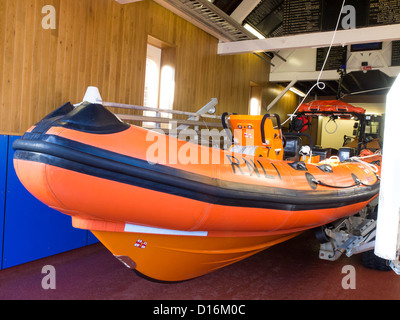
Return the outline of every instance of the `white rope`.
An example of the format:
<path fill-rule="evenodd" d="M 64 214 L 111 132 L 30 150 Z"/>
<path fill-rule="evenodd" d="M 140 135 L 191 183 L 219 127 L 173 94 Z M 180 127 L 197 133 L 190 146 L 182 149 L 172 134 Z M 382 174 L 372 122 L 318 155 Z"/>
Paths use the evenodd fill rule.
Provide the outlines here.
<path fill-rule="evenodd" d="M 345 5 L 346 0 L 344 0 L 341 8 L 334 33 L 327 53 L 325 60 L 318 76 L 317 81 L 306 94 L 296 109 L 293 113 L 286 121 L 282 123 L 282 126 L 288 122 L 289 120 L 292 121 L 295 115 L 299 109 L 311 92 L 316 86 L 321 90 L 325 89 L 325 85 L 326 86 L 324 82 L 320 82 L 320 79 L 330 54 L 336 35 L 339 25 L 342 12 Z"/>
<path fill-rule="evenodd" d="M 369 158 L 381 155 L 381 152 L 380 152 L 370 155 L 359 157 L 357 156 L 351 158 L 363 159 L 368 158 Z"/>
<path fill-rule="evenodd" d="M 357 161 L 366 165 L 372 169 L 376 174 L 379 171 L 377 167 L 378 166 L 376 166 L 372 164 L 361 160 L 361 159 L 365 159 L 381 155 L 383 153 L 380 150 L 375 153 L 371 155 L 361 156 L 363 157 L 357 156 L 351 157 L 351 159 Z"/>
<path fill-rule="evenodd" d="M 379 170 L 378 169 L 374 164 L 366 162 L 360 159 L 364 159 L 376 156 L 381 154 L 380 150 L 379 152 L 376 153 L 372 155 L 369 155 L 361 157 L 356 157 L 358 156 L 351 157 L 351 160 L 353 160 L 361 163 L 369 167 L 370 167 L 373 172 L 378 173 Z"/>
<path fill-rule="evenodd" d="M 352 157 L 351 159 L 361 163 L 369 167 L 370 167 L 370 168 L 374 173 L 378 173 L 379 169 L 378 171 L 377 165 L 376 167 L 374 164 L 366 162 L 361 160 L 357 157 Z"/>

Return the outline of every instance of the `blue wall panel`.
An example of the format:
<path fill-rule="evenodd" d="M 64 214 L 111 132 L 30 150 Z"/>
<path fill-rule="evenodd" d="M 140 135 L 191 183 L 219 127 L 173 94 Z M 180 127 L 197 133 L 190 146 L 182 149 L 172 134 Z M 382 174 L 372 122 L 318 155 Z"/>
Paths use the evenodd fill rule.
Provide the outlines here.
<path fill-rule="evenodd" d="M 9 137 L 8 162 L 7 191 L 6 196 L 4 228 L 3 268 L 6 268 L 74 249 L 87 245 L 88 241 L 88 231 L 73 228 L 71 222 L 71 218 L 52 209 L 43 204 L 31 195 L 23 186 L 20 182 L 15 172 L 12 159 L 14 153 L 12 149 L 12 143 L 20 137 Z M 2 180 L 0 172 L 0 182 Z"/>
<path fill-rule="evenodd" d="M 96 238 L 92 232 L 88 231 L 87 245 L 91 245 L 99 242 L 100 241 Z"/>
<path fill-rule="evenodd" d="M 2 255 L 4 228 L 5 210 L 5 197 L 6 189 L 7 167 L 8 141 L 8 136 L 0 135 L 0 269 L 2 269 Z"/>

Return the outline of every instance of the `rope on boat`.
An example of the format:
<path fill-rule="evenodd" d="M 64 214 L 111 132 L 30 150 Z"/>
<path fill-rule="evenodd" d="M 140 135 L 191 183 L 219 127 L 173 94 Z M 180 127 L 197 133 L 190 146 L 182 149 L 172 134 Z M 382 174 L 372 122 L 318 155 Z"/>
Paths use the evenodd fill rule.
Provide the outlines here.
<path fill-rule="evenodd" d="M 372 155 L 362 156 L 364 157 L 358 157 L 356 156 L 351 158 L 351 159 L 361 163 L 369 167 L 374 173 L 378 173 L 379 170 L 378 169 L 374 164 L 366 162 L 360 159 L 364 159 L 372 157 L 379 155 L 380 155 L 380 152 Z"/>
<path fill-rule="evenodd" d="M 350 186 L 335 186 L 327 184 L 321 181 L 314 178 L 313 177 L 312 182 L 322 186 L 333 188 L 340 189 L 350 188 L 362 185 L 365 186 L 373 186 L 364 183 L 360 180 L 357 178 L 355 178 L 355 184 Z M 366 162 L 360 159 L 364 159 L 376 156 L 380 154 L 380 152 L 379 152 L 372 155 L 369 155 L 361 157 L 353 157 L 350 159 L 361 163 L 365 165 L 371 169 L 374 173 L 379 182 L 380 178 L 377 174 L 378 172 L 378 168 L 374 164 Z"/>
<path fill-rule="evenodd" d="M 332 188 L 341 189 L 351 188 L 362 185 L 366 185 L 363 183 L 358 179 L 357 178 L 354 185 L 346 186 L 335 186 L 327 184 L 319 180 L 313 179 L 312 178 L 312 182 L 313 182 L 319 185 Z"/>
<path fill-rule="evenodd" d="M 363 183 L 361 180 L 357 179 L 356 178 L 355 183 L 354 185 L 346 186 L 336 186 L 327 184 L 319 180 L 313 179 L 312 178 L 312 182 L 322 186 L 338 189 L 342 189 L 351 188 L 362 185 L 368 187 L 372 186 L 375 184 L 370 185 Z M 379 178 L 377 175 L 377 179 L 379 180 Z"/>

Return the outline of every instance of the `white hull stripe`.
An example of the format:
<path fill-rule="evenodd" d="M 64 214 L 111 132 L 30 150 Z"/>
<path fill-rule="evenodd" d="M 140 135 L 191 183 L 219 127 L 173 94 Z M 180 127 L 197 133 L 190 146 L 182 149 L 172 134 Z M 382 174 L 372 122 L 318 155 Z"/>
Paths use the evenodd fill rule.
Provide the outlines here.
<path fill-rule="evenodd" d="M 187 236 L 207 237 L 208 236 L 208 232 L 192 232 L 173 230 L 156 228 L 141 226 L 129 224 L 125 224 L 125 232 L 134 233 L 152 234 L 165 235 Z"/>

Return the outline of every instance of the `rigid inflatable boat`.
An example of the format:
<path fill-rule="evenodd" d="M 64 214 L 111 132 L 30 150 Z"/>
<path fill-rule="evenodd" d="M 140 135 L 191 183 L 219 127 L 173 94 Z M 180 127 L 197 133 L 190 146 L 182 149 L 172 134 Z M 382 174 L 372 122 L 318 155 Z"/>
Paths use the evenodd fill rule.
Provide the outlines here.
<path fill-rule="evenodd" d="M 14 165 L 20 181 L 37 198 L 50 207 L 71 216 L 74 227 L 90 230 L 124 264 L 151 278 L 164 281 L 180 281 L 200 276 L 238 261 L 298 235 L 302 232 L 357 213 L 378 195 L 379 179 L 368 164 L 349 159 L 344 162 L 316 158 L 310 154 L 308 158 L 285 160 L 284 140 L 276 115 L 254 116 L 224 115 L 234 133 L 232 137 L 234 144 L 230 150 L 213 149 L 125 123 L 100 104 L 84 103 L 77 107 L 68 103 L 53 112 L 26 132 L 13 146 L 15 150 Z"/>

